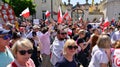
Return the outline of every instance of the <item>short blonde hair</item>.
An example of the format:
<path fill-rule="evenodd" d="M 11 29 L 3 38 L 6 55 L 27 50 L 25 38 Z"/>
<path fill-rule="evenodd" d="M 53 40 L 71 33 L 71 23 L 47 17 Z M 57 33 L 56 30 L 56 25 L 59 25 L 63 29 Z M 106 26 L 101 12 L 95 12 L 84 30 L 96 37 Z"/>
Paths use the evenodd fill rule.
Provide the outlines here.
<path fill-rule="evenodd" d="M 104 34 L 100 35 L 97 41 L 97 44 L 99 48 L 110 48 L 111 42 L 110 37 L 108 35 Z"/>
<path fill-rule="evenodd" d="M 82 34 L 85 35 L 85 33 L 86 33 L 84 29 L 80 29 L 82 30 L 79 30 L 78 34 Z"/>
<path fill-rule="evenodd" d="M 72 39 L 67 39 L 67 40 L 64 45 L 63 50 L 63 54 L 66 54 L 66 51 L 67 47 L 73 45 L 71 46 L 76 46 L 74 45 L 78 46 L 77 45 L 75 41 Z"/>
<path fill-rule="evenodd" d="M 19 48 L 20 47 L 24 47 L 28 48 L 33 49 L 33 45 L 30 40 L 29 40 L 25 38 L 22 38 L 18 40 L 13 44 L 12 49 L 12 51 L 15 58 L 15 55 L 17 52 Z"/>

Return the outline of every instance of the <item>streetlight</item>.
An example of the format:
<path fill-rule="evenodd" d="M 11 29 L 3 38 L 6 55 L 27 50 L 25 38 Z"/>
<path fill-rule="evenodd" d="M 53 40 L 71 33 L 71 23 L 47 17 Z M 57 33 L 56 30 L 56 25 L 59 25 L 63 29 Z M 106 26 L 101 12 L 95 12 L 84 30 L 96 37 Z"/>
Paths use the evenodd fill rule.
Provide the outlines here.
<path fill-rule="evenodd" d="M 51 0 L 51 18 L 53 18 L 53 0 Z"/>

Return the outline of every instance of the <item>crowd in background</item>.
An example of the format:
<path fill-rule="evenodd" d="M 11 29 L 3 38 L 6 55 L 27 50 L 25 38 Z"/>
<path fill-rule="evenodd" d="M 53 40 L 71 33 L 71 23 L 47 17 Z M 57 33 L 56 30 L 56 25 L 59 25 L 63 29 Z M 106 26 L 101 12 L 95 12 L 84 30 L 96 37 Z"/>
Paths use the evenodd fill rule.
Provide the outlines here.
<path fill-rule="evenodd" d="M 109 26 L 104 27 L 104 21 L 99 25 L 98 26 L 94 26 L 90 24 L 92 22 L 86 21 L 74 21 L 76 22 L 68 21 L 64 20 L 62 23 L 58 23 L 52 19 L 50 17 L 49 22 L 45 22 L 44 20 L 40 20 L 40 23 L 38 24 L 34 24 L 30 21 L 19 21 L 21 22 L 16 21 L 14 24 L 1 22 L 0 33 L 0 67 L 23 67 L 21 66 L 30 67 L 78 67 L 81 65 L 84 67 L 111 67 L 118 67 L 120 66 L 119 62 L 120 52 L 119 54 L 120 42 L 119 44 L 120 38 L 120 22 L 112 22 L 114 21 L 109 22 Z"/>

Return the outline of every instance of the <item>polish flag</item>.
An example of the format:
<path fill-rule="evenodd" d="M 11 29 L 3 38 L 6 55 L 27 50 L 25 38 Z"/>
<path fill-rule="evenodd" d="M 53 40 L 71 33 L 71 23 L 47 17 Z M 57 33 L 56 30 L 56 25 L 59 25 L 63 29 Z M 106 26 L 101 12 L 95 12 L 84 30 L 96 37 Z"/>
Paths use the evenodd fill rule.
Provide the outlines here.
<path fill-rule="evenodd" d="M 79 18 L 80 23 L 81 22 L 83 21 L 83 20 L 81 16 Z"/>
<path fill-rule="evenodd" d="M 65 15 L 64 13 L 63 17 L 65 20 L 69 14 L 67 10 L 66 9 Z"/>
<path fill-rule="evenodd" d="M 103 24 L 104 27 L 108 27 L 110 25 L 110 21 L 109 23 L 108 18 L 106 18 L 104 23 Z"/>
<path fill-rule="evenodd" d="M 58 16 L 58 23 L 62 23 L 62 14 L 61 7 L 59 5 Z"/>
<path fill-rule="evenodd" d="M 67 34 L 70 35 L 72 35 L 72 30 L 70 29 L 69 28 Z"/>
<path fill-rule="evenodd" d="M 104 23 L 103 24 L 103 33 L 105 29 L 108 29 L 106 28 L 110 25 L 110 21 L 109 23 L 108 18 L 106 18 Z"/>
<path fill-rule="evenodd" d="M 70 21 L 71 19 L 72 21 L 72 19 L 67 10 L 66 9 L 65 15 L 64 13 L 63 18 Z"/>
<path fill-rule="evenodd" d="M 48 11 L 46 11 L 45 16 L 48 17 L 49 17 L 51 13 Z"/>
<path fill-rule="evenodd" d="M 29 8 L 27 8 L 23 11 L 22 12 L 20 15 L 21 16 L 25 17 L 23 18 L 27 18 L 31 15 L 30 14 Z"/>

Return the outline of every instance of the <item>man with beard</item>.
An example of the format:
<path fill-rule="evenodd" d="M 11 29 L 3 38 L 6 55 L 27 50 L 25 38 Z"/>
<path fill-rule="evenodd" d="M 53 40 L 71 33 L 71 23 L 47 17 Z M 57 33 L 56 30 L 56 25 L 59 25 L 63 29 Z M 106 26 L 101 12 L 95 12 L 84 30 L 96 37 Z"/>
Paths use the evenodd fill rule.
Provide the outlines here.
<path fill-rule="evenodd" d="M 53 65 L 53 67 L 56 63 L 56 62 L 60 61 L 63 56 L 62 54 L 63 46 L 65 42 L 66 36 L 67 38 L 67 34 L 65 30 L 66 29 L 57 29 L 57 36 L 56 36 L 54 41 L 53 42 L 51 46 L 51 52 L 52 52 L 51 56 L 51 60 L 50 60 Z"/>

